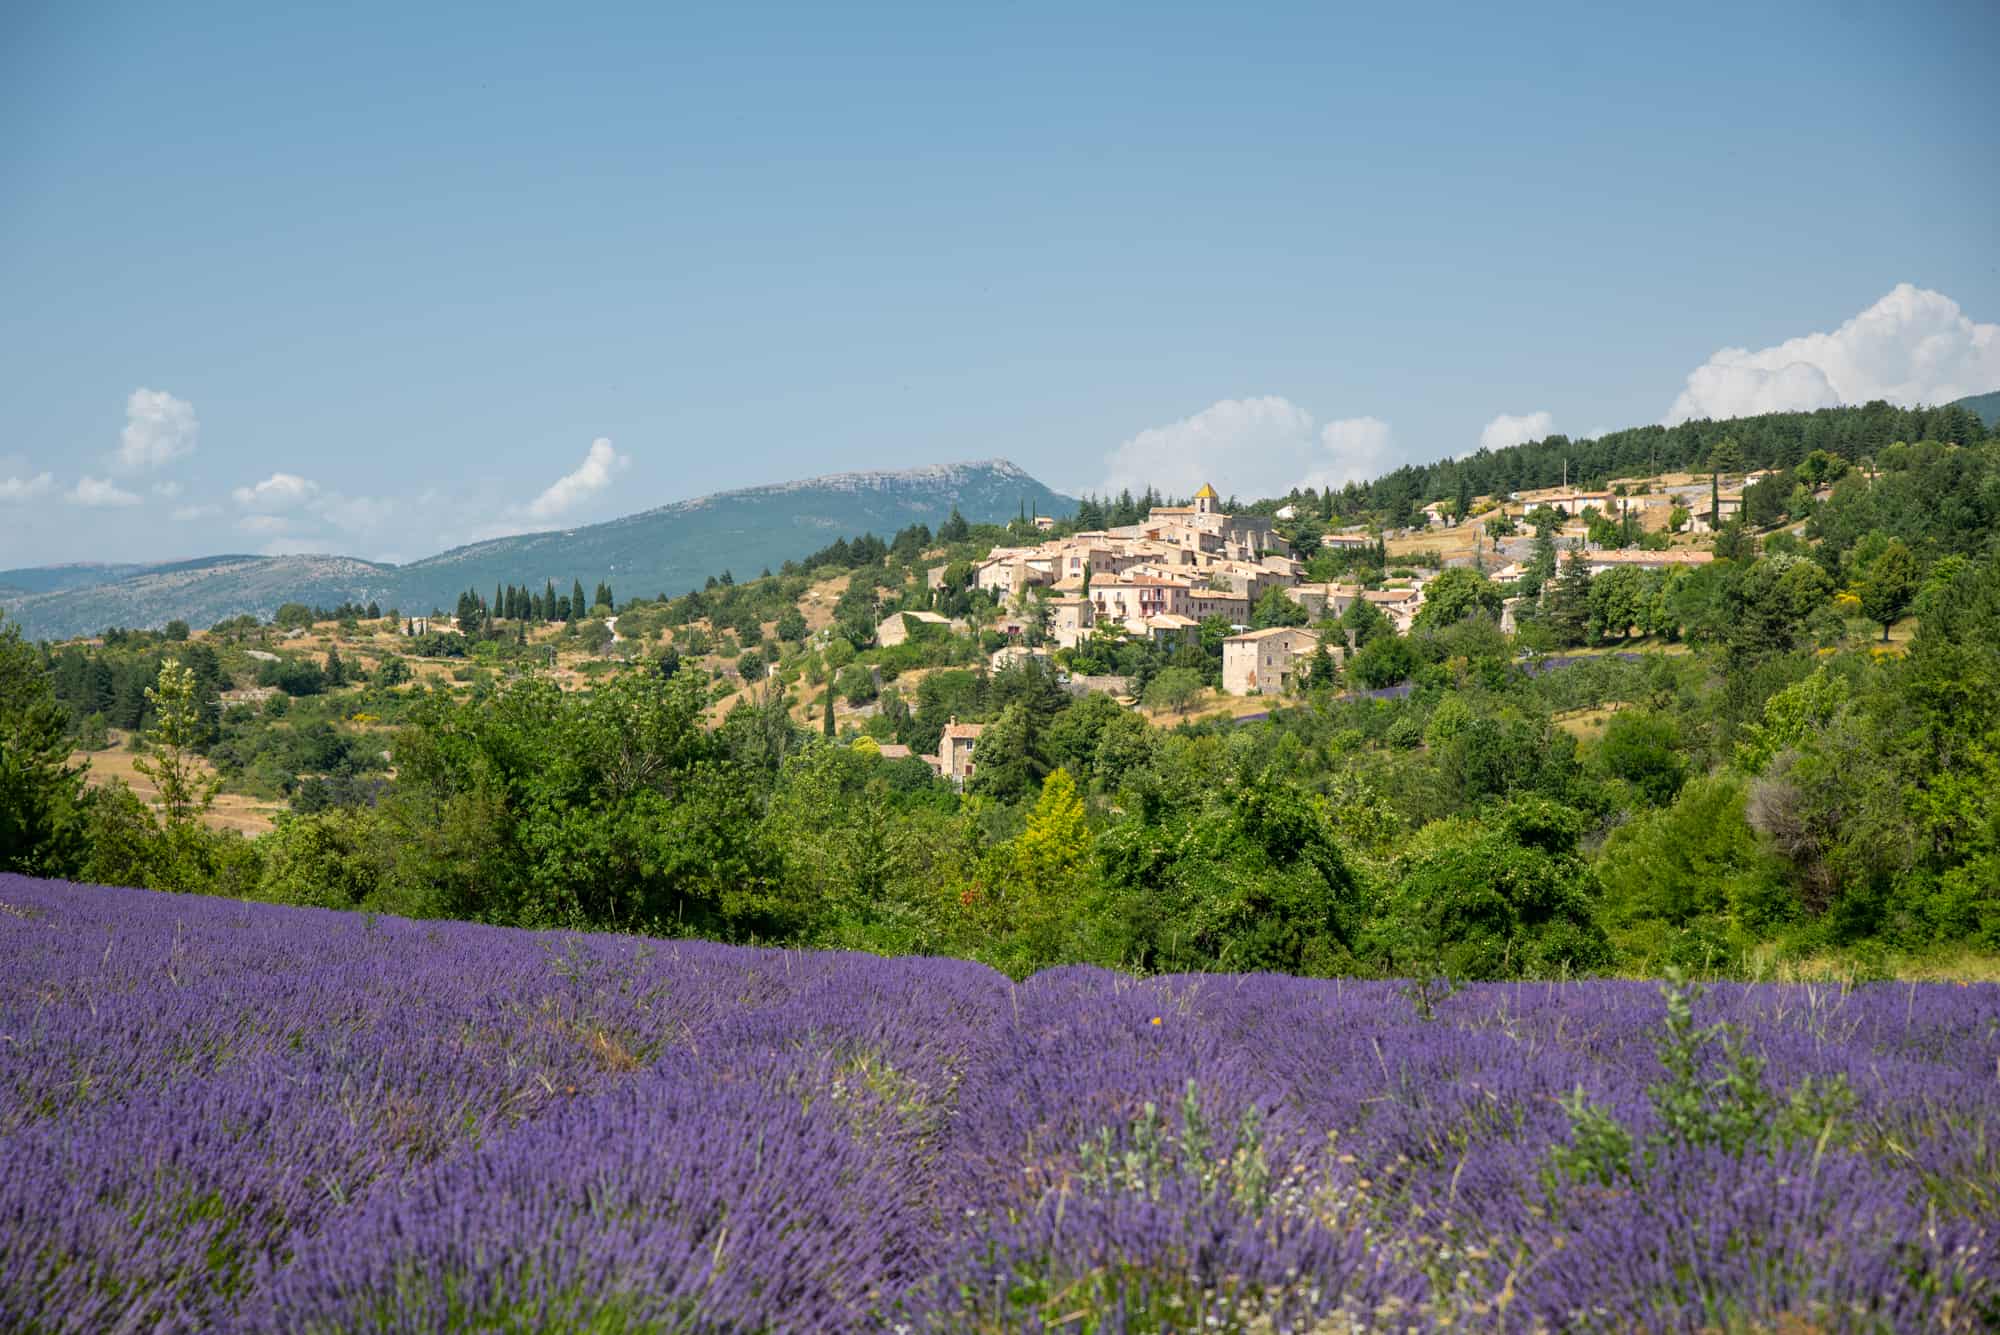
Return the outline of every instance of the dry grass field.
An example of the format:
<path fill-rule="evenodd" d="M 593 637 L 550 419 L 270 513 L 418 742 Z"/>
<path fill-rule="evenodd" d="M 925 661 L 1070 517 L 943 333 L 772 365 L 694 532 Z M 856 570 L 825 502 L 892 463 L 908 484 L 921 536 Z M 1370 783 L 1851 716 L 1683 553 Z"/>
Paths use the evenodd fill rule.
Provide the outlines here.
<path fill-rule="evenodd" d="M 85 781 L 92 786 L 105 786 L 116 780 L 124 782 L 141 800 L 158 807 L 158 789 L 154 781 L 134 768 L 135 754 L 122 744 L 109 750 L 71 753 L 71 764 L 89 763 Z M 222 793 L 217 795 L 203 822 L 217 830 L 234 830 L 252 837 L 273 829 L 276 816 L 286 810 L 285 805 L 238 794 Z M 203 762 L 203 771 L 212 773 Z"/>

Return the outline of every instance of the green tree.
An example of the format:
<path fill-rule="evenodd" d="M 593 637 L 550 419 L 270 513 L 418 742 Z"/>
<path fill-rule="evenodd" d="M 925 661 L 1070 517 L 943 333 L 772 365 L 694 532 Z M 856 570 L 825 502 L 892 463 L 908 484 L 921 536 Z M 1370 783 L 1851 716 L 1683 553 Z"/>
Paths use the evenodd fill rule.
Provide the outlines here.
<path fill-rule="evenodd" d="M 1387 616 L 1372 602 L 1363 596 L 1357 595 L 1341 615 L 1338 624 L 1343 631 L 1352 632 L 1352 643 L 1356 649 L 1364 648 L 1375 639 L 1394 636 L 1395 632 Z"/>
<path fill-rule="evenodd" d="M 1628 783 L 1652 805 L 1664 805 L 1672 801 L 1686 778 L 1684 747 L 1679 728 L 1671 716 L 1642 709 L 1626 709 L 1613 714 L 1598 745 L 1598 758 L 1606 773 Z"/>
<path fill-rule="evenodd" d="M 1091 840 L 1083 804 L 1070 773 L 1060 766 L 1045 776 L 1039 798 L 1010 849 L 1014 876 L 999 904 L 1016 939 L 1017 970 L 1022 972 L 1063 962 L 1062 941 L 1064 927 L 1073 914 L 1086 873 Z"/>
<path fill-rule="evenodd" d="M 835 716 L 835 689 L 830 682 L 823 696 L 822 732 L 824 737 L 830 740 L 837 736 Z"/>
<path fill-rule="evenodd" d="M 273 617 L 273 624 L 282 629 L 298 629 L 309 628 L 314 622 L 313 610 L 305 604 L 297 602 L 288 602 L 279 607 Z"/>
<path fill-rule="evenodd" d="M 177 660 L 169 659 L 161 664 L 157 685 L 146 691 L 155 719 L 148 733 L 148 755 L 135 758 L 134 769 L 152 780 L 157 789 L 161 846 L 155 858 L 155 877 L 148 882 L 153 888 L 187 891 L 211 890 L 210 873 L 213 868 L 213 839 L 202 823 L 220 784 L 220 777 L 206 771 L 196 751 L 205 730 L 194 672 Z"/>
<path fill-rule="evenodd" d="M 1745 457 L 1741 446 L 1733 437 L 1725 436 L 1712 447 L 1708 460 L 1708 471 L 1715 476 L 1741 474 L 1745 468 Z"/>
<path fill-rule="evenodd" d="M 1288 596 L 1285 587 L 1273 584 L 1258 598 L 1252 610 L 1252 625 L 1257 628 L 1302 626 L 1308 623 L 1310 616 L 1303 605 Z"/>
<path fill-rule="evenodd" d="M 1025 702 L 1016 702 L 1004 708 L 997 719 L 986 726 L 977 743 L 976 762 L 970 788 L 976 793 L 1004 802 L 1016 802 L 1039 790 L 1050 768 L 1044 753 L 1039 720 Z"/>
<path fill-rule="evenodd" d="M 940 526 L 937 532 L 938 539 L 941 543 L 952 544 L 965 541 L 969 537 L 970 526 L 954 504 L 947 518 Z"/>
<path fill-rule="evenodd" d="M 1316 693 L 1330 691 L 1338 682 L 1338 667 L 1328 647 L 1326 637 L 1321 637 L 1311 657 L 1306 680 L 1307 690 Z"/>
<path fill-rule="evenodd" d="M 1407 680 L 1415 671 L 1417 664 L 1415 651 L 1407 640 L 1391 632 L 1370 638 L 1349 660 L 1348 671 L 1354 682 L 1367 689 L 1383 689 Z"/>
<path fill-rule="evenodd" d="M 340 656 L 337 644 L 330 644 L 324 670 L 325 680 L 327 687 L 340 687 L 347 684 L 347 673 L 345 665 Z"/>
<path fill-rule="evenodd" d="M 1514 801 L 1484 820 L 1454 817 L 1432 823 L 1418 832 L 1397 864 L 1391 887 L 1368 934 L 1369 949 L 1385 972 L 1479 980 L 1594 972 L 1612 962 L 1609 945 L 1593 916 L 1598 882 L 1576 850 L 1584 821 L 1579 813 L 1540 798 Z"/>
<path fill-rule="evenodd" d="M 1478 612 L 1498 617 L 1503 600 L 1501 590 L 1478 571 L 1465 567 L 1452 567 L 1441 572 L 1425 586 L 1423 603 L 1418 610 L 1414 623 L 1417 628 L 1428 630 L 1448 626 Z"/>
<path fill-rule="evenodd" d="M 1184 716 L 1204 689 L 1204 680 L 1199 672 L 1184 667 L 1169 667 L 1157 673 L 1146 687 L 1144 699 L 1148 707 L 1172 712 Z"/>
<path fill-rule="evenodd" d="M 34 649 L 22 641 L 16 624 L 0 621 L 0 871 L 45 876 L 76 875 L 85 855 L 83 824 L 83 766 L 68 765 L 67 712 L 57 700 L 51 680 Z"/>
<path fill-rule="evenodd" d="M 1628 637 L 1632 626 L 1645 623 L 1647 619 L 1644 603 L 1645 575 L 1634 567 L 1617 567 L 1592 577 L 1588 598 L 1588 630 L 1591 639 L 1607 638 L 1615 634 L 1620 640 Z"/>
<path fill-rule="evenodd" d="M 1543 617 L 1560 645 L 1571 646 L 1584 644 L 1589 637 L 1592 575 L 1582 555 L 1573 549 L 1568 555 L 1556 580 L 1543 590 Z"/>
<path fill-rule="evenodd" d="M 1858 591 L 1864 613 L 1882 626 L 1882 641 L 1887 642 L 1891 625 L 1906 613 L 1916 596 L 1920 585 L 1916 559 L 1901 539 L 1892 539 L 1870 565 L 1860 584 Z"/>

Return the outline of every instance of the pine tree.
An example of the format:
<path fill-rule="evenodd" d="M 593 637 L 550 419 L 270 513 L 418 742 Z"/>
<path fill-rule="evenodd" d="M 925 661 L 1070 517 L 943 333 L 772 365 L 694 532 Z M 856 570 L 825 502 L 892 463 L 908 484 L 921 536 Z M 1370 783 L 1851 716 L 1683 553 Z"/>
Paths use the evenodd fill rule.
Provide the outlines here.
<path fill-rule="evenodd" d="M 1473 502 L 1473 492 L 1469 473 L 1461 470 L 1459 475 L 1455 509 L 1457 519 L 1461 523 L 1469 516 Z"/>
<path fill-rule="evenodd" d="M 1572 550 L 1563 564 L 1560 575 L 1543 594 L 1547 620 L 1560 642 L 1566 645 L 1579 645 L 1587 642 L 1590 619 L 1590 599 L 1591 575 L 1588 566 L 1577 551 Z"/>
<path fill-rule="evenodd" d="M 348 680 L 345 666 L 339 654 L 337 645 L 330 645 L 324 670 L 327 684 L 334 687 L 344 686 Z"/>

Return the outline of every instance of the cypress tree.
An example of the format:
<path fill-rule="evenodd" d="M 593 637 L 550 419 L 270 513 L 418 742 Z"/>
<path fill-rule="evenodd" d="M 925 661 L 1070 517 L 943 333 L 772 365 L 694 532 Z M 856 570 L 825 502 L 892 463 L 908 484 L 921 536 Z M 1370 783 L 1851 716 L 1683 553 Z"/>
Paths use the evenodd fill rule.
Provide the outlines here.
<path fill-rule="evenodd" d="M 823 733 L 826 738 L 831 739 L 836 737 L 836 730 L 834 710 L 834 698 L 835 694 L 832 682 L 829 681 L 824 698 Z"/>
<path fill-rule="evenodd" d="M 557 594 L 551 577 L 547 582 L 545 592 L 545 613 L 544 620 L 551 621 L 556 619 Z"/>
<path fill-rule="evenodd" d="M 587 610 L 587 606 L 584 602 L 584 592 L 579 579 L 574 579 L 571 596 L 569 620 L 573 622 L 584 614 Z"/>

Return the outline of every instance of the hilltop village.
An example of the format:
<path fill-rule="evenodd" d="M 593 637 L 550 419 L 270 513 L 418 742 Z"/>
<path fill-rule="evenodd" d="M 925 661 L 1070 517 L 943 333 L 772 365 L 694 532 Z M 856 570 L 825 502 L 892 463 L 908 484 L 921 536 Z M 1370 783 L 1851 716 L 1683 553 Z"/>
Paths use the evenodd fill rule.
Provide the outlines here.
<path fill-rule="evenodd" d="M 2000 440 L 1952 412 L 1863 408 L 1545 442 L 1246 503 L 1206 484 L 1190 496 L 1085 497 L 1056 517 L 1006 505 L 849 537 L 741 580 L 727 569 L 678 594 L 532 568 L 440 607 L 313 606 L 38 645 L 0 628 L 0 662 L 21 685 L 48 796 L 31 820 L 37 868 L 90 881 L 529 925 L 664 926 L 728 939 L 974 956 L 1016 972 L 1081 960 L 1166 972 L 1216 967 L 1513 976 L 1671 965 L 1741 974 L 1830 952 L 2000 949 L 2000 856 L 1993 841 Z"/>

